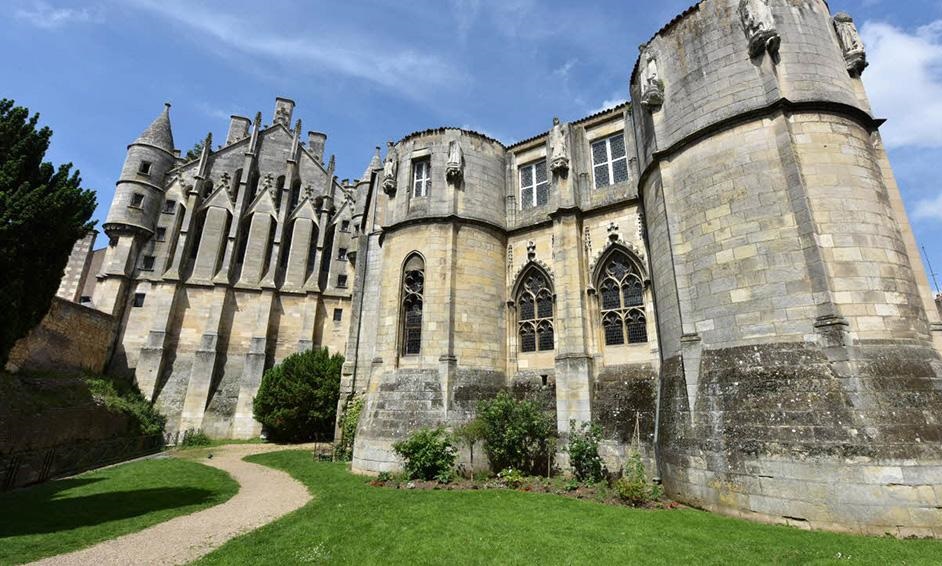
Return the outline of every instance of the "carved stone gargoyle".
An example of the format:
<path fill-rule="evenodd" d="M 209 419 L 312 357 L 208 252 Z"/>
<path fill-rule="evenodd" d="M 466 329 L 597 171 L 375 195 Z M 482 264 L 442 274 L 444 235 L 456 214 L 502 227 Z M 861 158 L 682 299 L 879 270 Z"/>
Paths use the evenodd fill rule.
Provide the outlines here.
<path fill-rule="evenodd" d="M 851 16 L 843 11 L 835 15 L 833 19 L 833 23 L 842 49 L 848 72 L 855 77 L 859 77 L 863 71 L 869 64 L 866 59 L 866 55 L 865 48 L 858 31 Z"/>
<path fill-rule="evenodd" d="M 387 141 L 387 153 L 383 165 L 383 192 L 392 197 L 395 194 L 397 186 L 398 154 L 392 141 Z"/>
<path fill-rule="evenodd" d="M 448 181 L 454 184 L 460 183 L 463 179 L 464 160 L 463 155 L 463 151 L 459 142 L 456 140 L 449 143 L 449 148 L 445 174 Z"/>
<path fill-rule="evenodd" d="M 568 173 L 570 163 L 567 136 L 566 136 L 568 128 L 561 123 L 558 117 L 554 117 L 553 122 L 553 128 L 551 129 L 549 138 L 551 155 L 550 168 L 553 173 L 564 177 Z"/>
<path fill-rule="evenodd" d="M 742 25 L 747 37 L 750 57 L 756 57 L 766 50 L 773 55 L 778 52 L 781 41 L 780 36 L 776 28 L 772 12 L 766 0 L 740 0 L 739 11 Z"/>
<path fill-rule="evenodd" d="M 642 52 L 641 59 L 640 79 L 641 95 L 641 105 L 652 111 L 659 109 L 663 103 L 664 99 L 664 89 L 663 82 L 660 80 L 656 60 L 654 56 L 648 49 L 646 45 L 642 45 L 640 48 Z"/>

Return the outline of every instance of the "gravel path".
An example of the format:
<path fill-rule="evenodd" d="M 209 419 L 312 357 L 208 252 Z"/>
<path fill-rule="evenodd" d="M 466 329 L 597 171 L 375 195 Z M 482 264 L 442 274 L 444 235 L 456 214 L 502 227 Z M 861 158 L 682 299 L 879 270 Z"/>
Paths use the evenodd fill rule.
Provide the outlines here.
<path fill-rule="evenodd" d="M 311 498 L 307 488 L 284 472 L 242 461 L 246 455 L 286 449 L 282 446 L 245 444 L 220 447 L 212 450 L 213 458 L 199 461 L 227 472 L 241 485 L 238 493 L 225 503 L 188 515 L 178 517 L 137 532 L 116 538 L 79 551 L 48 558 L 34 563 L 41 565 L 72 565 L 185 564 L 207 554 L 230 539 L 266 524 L 306 504 Z M 304 445 L 290 448 L 306 448 Z"/>

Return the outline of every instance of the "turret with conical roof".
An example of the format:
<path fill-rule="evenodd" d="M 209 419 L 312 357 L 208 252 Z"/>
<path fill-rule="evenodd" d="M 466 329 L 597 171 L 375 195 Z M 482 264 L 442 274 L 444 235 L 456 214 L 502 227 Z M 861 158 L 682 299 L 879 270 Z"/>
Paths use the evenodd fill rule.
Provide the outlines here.
<path fill-rule="evenodd" d="M 128 147 L 126 159 L 119 179 L 116 185 L 115 197 L 103 228 L 109 235 L 128 232 L 148 235 L 153 232 L 157 216 L 163 204 L 163 182 L 165 174 L 175 163 L 174 146 L 169 114 L 170 104 L 166 103 L 163 111 Z"/>
<path fill-rule="evenodd" d="M 138 257 L 145 242 L 153 235 L 158 216 L 164 205 L 164 177 L 176 161 L 174 151 L 168 103 L 162 112 L 128 147 L 126 158 L 121 174 L 116 184 L 115 195 L 103 228 L 110 240 L 96 287 L 94 299 L 97 309 L 118 316 L 127 302 L 128 282 L 138 265 Z"/>

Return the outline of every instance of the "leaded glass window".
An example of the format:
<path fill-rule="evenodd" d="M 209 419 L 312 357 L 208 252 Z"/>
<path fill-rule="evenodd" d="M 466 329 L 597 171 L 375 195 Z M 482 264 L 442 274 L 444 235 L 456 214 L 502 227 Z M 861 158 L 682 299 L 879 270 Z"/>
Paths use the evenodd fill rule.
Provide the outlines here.
<path fill-rule="evenodd" d="M 592 143 L 592 152 L 595 187 L 599 188 L 628 181 L 628 165 L 624 137 L 623 133 L 612 136 Z"/>
<path fill-rule="evenodd" d="M 598 286 L 603 332 L 606 345 L 634 344 L 647 342 L 646 320 L 644 310 L 643 283 L 637 268 L 624 252 L 614 251 L 602 267 Z"/>
<path fill-rule="evenodd" d="M 522 209 L 526 209 L 547 204 L 549 199 L 549 181 L 547 173 L 547 167 L 545 159 L 531 164 L 520 167 L 519 171 L 520 175 L 520 200 Z"/>
<path fill-rule="evenodd" d="M 517 297 L 518 311 L 518 330 L 520 338 L 520 351 L 525 352 L 548 351 L 554 350 L 553 305 L 553 295 L 545 274 L 535 269 L 531 269 L 524 277 L 523 282 L 520 286 Z"/>
<path fill-rule="evenodd" d="M 407 355 L 416 355 L 420 353 L 421 347 L 422 316 L 424 289 L 424 262 L 420 256 L 413 254 L 405 264 L 402 288 L 402 354 Z"/>

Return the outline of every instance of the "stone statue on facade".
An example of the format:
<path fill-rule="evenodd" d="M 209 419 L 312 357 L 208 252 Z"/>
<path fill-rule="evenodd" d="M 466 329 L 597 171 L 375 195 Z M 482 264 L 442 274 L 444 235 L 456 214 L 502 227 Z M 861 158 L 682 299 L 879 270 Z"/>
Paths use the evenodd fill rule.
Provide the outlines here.
<path fill-rule="evenodd" d="M 664 98 L 664 91 L 663 82 L 660 80 L 656 60 L 652 53 L 648 50 L 646 45 L 642 45 L 640 48 L 642 52 L 641 59 L 640 79 L 641 97 L 641 105 L 651 110 L 656 110 L 663 104 Z"/>
<path fill-rule="evenodd" d="M 739 12 L 742 24 L 748 40 L 750 57 L 755 57 L 765 51 L 775 55 L 778 51 L 781 40 L 775 24 L 772 12 L 766 0 L 741 0 L 739 6 Z"/>
<path fill-rule="evenodd" d="M 551 155 L 550 168 L 553 173 L 561 175 L 568 173 L 570 160 L 567 140 L 568 126 L 564 126 L 560 121 L 558 117 L 554 117 L 553 122 L 553 127 L 550 132 L 549 138 Z"/>
<path fill-rule="evenodd" d="M 397 186 L 398 156 L 392 141 L 387 141 L 387 153 L 383 165 L 383 189 L 386 194 L 391 196 L 395 193 Z"/>
<path fill-rule="evenodd" d="M 456 184 L 462 181 L 464 164 L 463 151 L 459 142 L 455 140 L 449 143 L 449 148 L 445 174 L 448 181 Z"/>
<path fill-rule="evenodd" d="M 848 72 L 853 76 L 859 77 L 863 71 L 869 64 L 866 59 L 865 48 L 858 31 L 851 16 L 843 11 L 834 16 L 833 23 L 842 49 Z"/>

